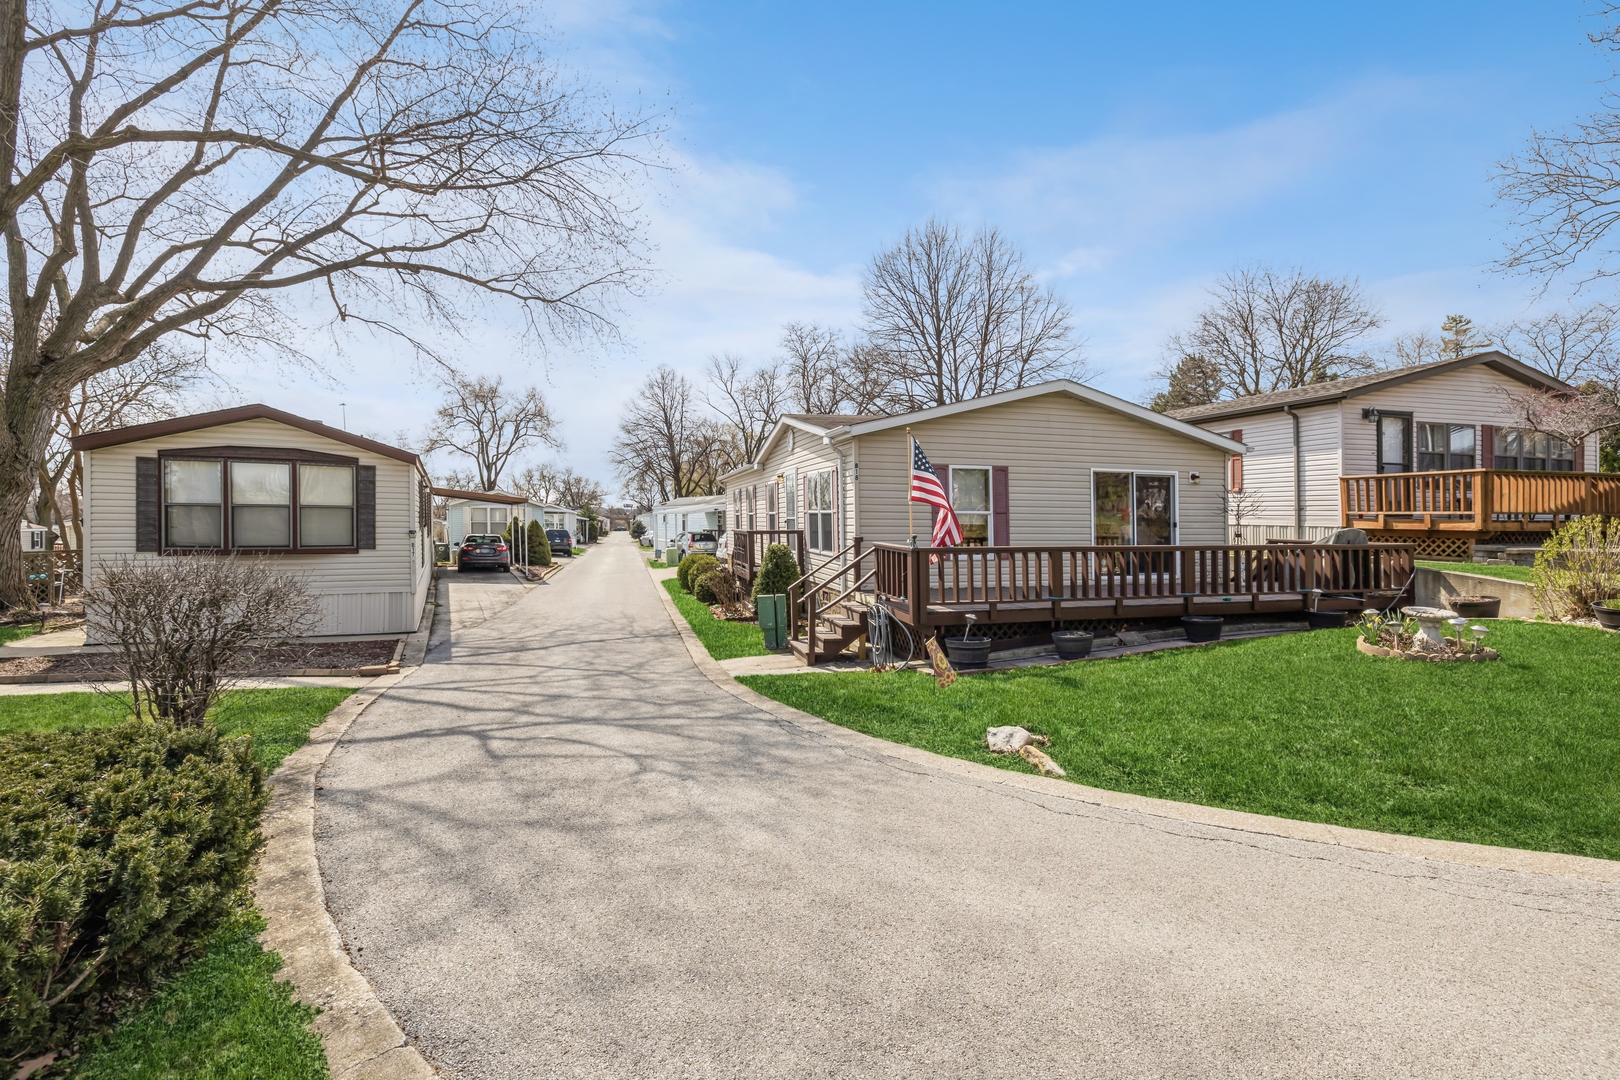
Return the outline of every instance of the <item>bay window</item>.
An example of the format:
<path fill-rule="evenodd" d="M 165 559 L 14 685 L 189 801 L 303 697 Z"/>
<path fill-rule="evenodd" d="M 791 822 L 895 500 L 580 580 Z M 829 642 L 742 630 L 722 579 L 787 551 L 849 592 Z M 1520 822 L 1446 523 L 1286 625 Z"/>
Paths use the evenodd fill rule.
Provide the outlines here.
<path fill-rule="evenodd" d="M 282 548 L 291 546 L 291 467 L 288 463 L 232 462 L 229 469 L 231 496 L 231 546 L 237 548 Z"/>
<path fill-rule="evenodd" d="M 304 547 L 349 547 L 354 545 L 354 469 L 344 466 L 314 465 L 303 464 L 299 468 L 299 546 Z"/>
<path fill-rule="evenodd" d="M 177 548 L 219 549 L 223 546 L 222 499 L 222 461 L 167 460 L 164 471 L 164 525 L 167 546 Z"/>
<path fill-rule="evenodd" d="M 357 465 L 238 457 L 161 458 L 162 549 L 227 551 L 233 550 L 340 551 L 357 548 Z"/>

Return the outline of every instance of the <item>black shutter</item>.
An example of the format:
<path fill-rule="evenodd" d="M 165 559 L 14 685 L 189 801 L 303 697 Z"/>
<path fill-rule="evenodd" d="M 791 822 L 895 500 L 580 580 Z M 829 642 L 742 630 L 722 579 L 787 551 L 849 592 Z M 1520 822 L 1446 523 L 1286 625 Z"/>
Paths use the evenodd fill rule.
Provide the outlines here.
<path fill-rule="evenodd" d="M 356 546 L 361 549 L 376 549 L 376 466 L 362 465 L 357 467 L 356 522 Z"/>
<path fill-rule="evenodd" d="M 135 503 L 135 551 L 140 552 L 156 552 L 160 550 L 160 531 L 161 499 L 159 463 L 157 458 L 136 458 Z"/>

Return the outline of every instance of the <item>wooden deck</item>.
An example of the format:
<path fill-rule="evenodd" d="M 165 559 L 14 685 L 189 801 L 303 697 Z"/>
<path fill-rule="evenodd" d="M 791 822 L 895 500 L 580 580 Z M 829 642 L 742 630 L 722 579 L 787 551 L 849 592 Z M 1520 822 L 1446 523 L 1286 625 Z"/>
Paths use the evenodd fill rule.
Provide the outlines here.
<path fill-rule="evenodd" d="M 1549 532 L 1574 517 L 1593 514 L 1620 515 L 1620 475 L 1570 472 L 1539 472 L 1474 469 L 1464 470 L 1344 476 L 1340 478 L 1342 525 L 1379 533 L 1402 535 L 1447 534 L 1460 539 L 1481 539 L 1495 534 Z"/>
<path fill-rule="evenodd" d="M 868 552 L 875 563 L 874 591 L 895 616 L 913 628 L 962 625 L 971 613 L 979 624 L 1074 621 L 1166 617 L 1194 614 L 1240 615 L 1321 610 L 1361 610 L 1373 595 L 1388 597 L 1404 592 L 1412 581 L 1415 551 L 1411 544 L 1082 547 L 1022 546 L 938 549 L 879 543 Z"/>

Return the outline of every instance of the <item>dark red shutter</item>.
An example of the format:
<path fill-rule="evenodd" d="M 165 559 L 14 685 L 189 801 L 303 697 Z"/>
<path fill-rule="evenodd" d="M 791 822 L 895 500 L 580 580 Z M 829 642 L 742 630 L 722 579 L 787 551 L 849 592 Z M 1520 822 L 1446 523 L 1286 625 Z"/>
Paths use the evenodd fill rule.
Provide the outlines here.
<path fill-rule="evenodd" d="M 135 551 L 140 552 L 157 552 L 160 548 L 161 490 L 158 458 L 137 458 L 135 482 L 136 513 L 135 518 Z"/>
<path fill-rule="evenodd" d="M 1574 471 L 1579 472 L 1585 472 L 1585 440 L 1583 439 L 1574 445 Z"/>
<path fill-rule="evenodd" d="M 1232 455 L 1230 462 L 1229 490 L 1235 493 L 1242 491 L 1243 483 L 1243 459 L 1241 455 Z M 1229 438 L 1237 442 L 1242 442 L 1242 429 L 1235 429 L 1229 433 Z"/>
<path fill-rule="evenodd" d="M 1491 425 L 1481 425 L 1481 432 L 1480 445 L 1481 459 L 1478 466 L 1487 469 L 1494 469 L 1494 441 L 1495 427 Z"/>
<path fill-rule="evenodd" d="M 993 514 L 993 534 L 990 541 L 996 546 L 1010 545 L 1008 477 L 1008 468 L 1003 466 L 993 466 L 991 481 L 991 502 Z"/>

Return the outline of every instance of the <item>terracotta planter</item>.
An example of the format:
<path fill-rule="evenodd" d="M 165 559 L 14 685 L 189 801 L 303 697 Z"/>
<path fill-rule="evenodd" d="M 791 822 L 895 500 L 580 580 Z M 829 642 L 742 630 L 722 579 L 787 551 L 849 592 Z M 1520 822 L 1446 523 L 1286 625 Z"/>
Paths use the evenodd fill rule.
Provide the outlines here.
<path fill-rule="evenodd" d="M 1052 632 L 1052 639 L 1058 658 L 1066 661 L 1084 659 L 1090 655 L 1094 641 L 1094 634 L 1082 631 L 1059 631 Z"/>
<path fill-rule="evenodd" d="M 1467 619 L 1495 619 L 1499 617 L 1502 600 L 1499 596 L 1456 596 L 1447 598 L 1447 606 L 1461 617 Z"/>
<path fill-rule="evenodd" d="M 1620 630 L 1620 601 L 1608 601 L 1594 604 L 1592 610 L 1599 623 L 1603 628 L 1611 630 Z"/>
<path fill-rule="evenodd" d="M 1190 642 L 1208 642 L 1218 640 L 1222 634 L 1225 619 L 1217 616 L 1181 616 L 1181 622 Z"/>
<path fill-rule="evenodd" d="M 946 638 L 944 642 L 947 656 L 953 666 L 961 670 L 983 669 L 987 666 L 992 641 L 987 638 Z"/>

